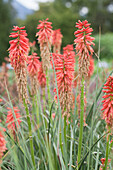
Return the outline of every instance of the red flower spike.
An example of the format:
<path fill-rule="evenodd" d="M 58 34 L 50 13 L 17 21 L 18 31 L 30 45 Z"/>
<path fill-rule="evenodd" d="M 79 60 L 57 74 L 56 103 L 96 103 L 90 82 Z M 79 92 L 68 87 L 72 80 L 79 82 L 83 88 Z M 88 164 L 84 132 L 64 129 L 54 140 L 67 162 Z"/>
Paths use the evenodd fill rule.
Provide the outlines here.
<path fill-rule="evenodd" d="M 44 74 L 47 73 L 48 70 L 50 66 L 50 50 L 52 38 L 52 28 L 51 24 L 53 23 L 49 22 L 48 21 L 48 17 L 46 20 L 40 21 L 39 21 L 40 23 L 37 28 L 38 29 L 40 29 L 39 32 L 36 33 L 36 36 L 38 36 L 38 40 L 40 44 L 40 48 L 42 61 L 42 65 L 44 73 Z"/>
<path fill-rule="evenodd" d="M 39 83 L 42 88 L 44 88 L 46 85 L 46 76 L 43 71 L 42 65 L 42 61 L 40 64 L 40 65 L 37 78 L 38 78 Z"/>
<path fill-rule="evenodd" d="M 28 62 L 27 60 L 28 67 L 27 68 L 30 75 L 33 76 L 37 74 L 40 66 L 39 57 L 38 58 L 37 53 L 32 53 L 32 55 L 28 56 Z"/>
<path fill-rule="evenodd" d="M 22 30 L 26 27 L 21 27 L 19 28 L 18 26 L 14 26 L 14 29 L 11 29 L 16 32 L 12 32 L 10 36 L 8 37 L 16 38 L 16 39 L 9 41 L 10 45 L 10 48 L 8 49 L 9 51 L 9 55 L 12 67 L 14 67 L 14 69 L 15 69 L 21 65 L 24 66 L 25 64 L 26 59 L 27 61 L 28 50 L 29 48 L 28 43 L 28 39 L 26 38 L 27 34 L 25 30 Z"/>
<path fill-rule="evenodd" d="M 39 28 L 39 32 L 36 33 L 36 36 L 38 36 L 38 40 L 40 44 L 42 44 L 49 41 L 50 43 L 51 41 L 52 36 L 51 38 L 52 34 L 52 28 L 51 24 L 53 23 L 49 22 L 48 21 L 48 17 L 47 19 L 42 21 L 40 19 L 39 22 L 40 23 L 37 27 L 38 30 Z"/>
<path fill-rule="evenodd" d="M 7 150 L 6 145 L 6 141 L 4 137 L 3 131 L 5 131 L 4 128 L 0 127 L 0 165 L 2 162 L 2 158 L 5 151 Z"/>
<path fill-rule="evenodd" d="M 38 82 L 37 75 L 39 70 L 40 64 L 39 59 L 38 61 L 39 57 L 38 58 L 37 53 L 32 53 L 32 55 L 28 56 L 28 62 L 27 60 L 28 65 L 27 69 L 30 77 L 31 89 L 31 95 L 35 95 L 37 92 L 37 90 L 39 86 L 38 87 Z"/>
<path fill-rule="evenodd" d="M 16 132 L 21 122 L 20 117 L 21 117 L 19 111 L 20 110 L 16 107 L 13 107 L 14 110 L 14 114 L 13 112 L 13 110 L 11 108 L 7 108 L 8 110 L 8 114 L 6 120 L 7 127 L 10 132 L 11 130 L 13 134 L 15 134 L 15 130 Z M 14 115 L 12 115 L 15 114 L 15 118 Z M 15 119 L 16 117 L 16 121 Z"/>
<path fill-rule="evenodd" d="M 105 99 L 101 102 L 103 103 L 103 108 L 101 109 L 103 112 L 103 120 L 104 118 L 108 126 L 113 127 L 113 77 L 111 76 L 109 76 L 106 83 L 104 84 L 103 91 L 105 94 L 103 97 Z"/>
<path fill-rule="evenodd" d="M 92 41 L 95 39 L 89 35 L 93 34 L 91 32 L 94 30 L 88 26 L 90 26 L 90 25 L 87 20 L 81 22 L 80 19 L 77 24 L 76 22 L 76 27 L 79 29 L 74 33 L 76 38 L 74 41 L 76 45 L 76 48 L 77 54 L 79 57 L 79 73 L 80 77 L 84 77 L 88 76 L 89 69 L 90 63 L 90 56 L 92 56 L 94 51 L 92 47 L 91 46 L 91 45 L 95 45 Z"/>
<path fill-rule="evenodd" d="M 53 47 L 53 52 L 56 53 L 60 53 L 60 51 L 62 40 L 63 35 L 61 34 L 60 29 L 56 29 L 58 30 L 54 30 L 53 32 L 52 39 L 53 37 L 52 41 Z"/>
<path fill-rule="evenodd" d="M 90 62 L 89 60 L 90 64 L 89 62 L 90 65 L 89 66 L 88 77 L 91 77 L 93 75 L 94 69 L 94 58 L 93 60 L 92 56 L 90 56 Z"/>
<path fill-rule="evenodd" d="M 9 51 L 9 55 L 11 64 L 15 71 L 17 83 L 17 90 L 19 95 L 19 99 L 20 99 L 22 103 L 24 98 L 25 100 L 26 101 L 24 102 L 29 103 L 27 92 L 27 82 L 26 67 L 26 63 L 29 49 L 28 42 L 28 38 L 26 38 L 27 34 L 25 30 L 22 30 L 26 27 L 22 27 L 14 26 L 14 29 L 11 29 L 16 32 L 12 32 L 10 36 L 8 36 L 14 38 L 13 40 L 9 41 L 10 45 Z"/>
<path fill-rule="evenodd" d="M 67 121 L 68 123 L 68 119 L 70 115 L 69 113 L 71 108 L 72 100 L 72 81 L 74 77 L 74 69 L 75 59 L 74 61 L 75 56 L 73 51 L 71 51 L 65 50 L 63 54 L 64 55 L 58 54 L 54 54 L 54 53 L 52 54 L 54 62 L 56 73 L 57 82 L 59 97 L 62 113 L 62 116 L 66 116 L 67 117 Z M 57 96 L 55 95 L 55 99 L 57 100 Z M 56 94 L 56 89 L 54 89 L 54 91 Z"/>

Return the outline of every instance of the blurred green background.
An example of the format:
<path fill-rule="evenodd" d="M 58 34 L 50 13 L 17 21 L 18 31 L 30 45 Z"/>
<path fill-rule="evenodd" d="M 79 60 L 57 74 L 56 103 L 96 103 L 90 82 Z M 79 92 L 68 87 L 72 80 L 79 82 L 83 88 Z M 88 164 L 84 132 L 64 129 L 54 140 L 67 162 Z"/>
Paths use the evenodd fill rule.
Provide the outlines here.
<path fill-rule="evenodd" d="M 36 3 L 38 3 L 38 9 L 32 10 L 29 9 L 21 4 L 19 4 L 19 0 L 0 0 L 0 64 L 4 61 L 4 57 L 8 56 L 8 52 L 7 50 L 9 46 L 9 35 L 13 26 L 13 25 L 24 26 L 25 26 L 28 34 L 28 38 L 29 38 L 31 42 L 35 40 L 36 40 L 35 33 L 36 35 L 37 30 L 36 28 L 39 23 L 38 21 L 42 19 L 46 19 L 47 17 L 50 19 L 48 20 L 52 22 L 53 29 L 58 29 L 60 28 L 63 35 L 63 40 L 62 47 L 66 46 L 68 44 L 72 44 L 75 38 L 74 34 L 75 30 L 76 30 L 75 25 L 78 20 L 78 19 L 83 20 L 87 19 L 94 31 L 93 30 L 93 35 L 96 39 L 95 40 L 95 52 L 99 51 L 98 50 L 99 42 L 99 34 L 101 35 L 100 42 L 100 57 L 102 58 L 111 59 L 113 55 L 113 0 L 52 0 L 54 1 L 50 0 L 49 1 L 44 3 L 44 0 L 35 0 Z M 28 0 L 28 4 L 30 0 Z"/>

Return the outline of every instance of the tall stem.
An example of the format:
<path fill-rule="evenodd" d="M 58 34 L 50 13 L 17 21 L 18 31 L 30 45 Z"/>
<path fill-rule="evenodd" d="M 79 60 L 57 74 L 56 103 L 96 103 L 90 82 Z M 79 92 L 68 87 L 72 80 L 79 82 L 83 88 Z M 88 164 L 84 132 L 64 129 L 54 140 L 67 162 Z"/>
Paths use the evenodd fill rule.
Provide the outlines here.
<path fill-rule="evenodd" d="M 108 169 L 107 168 L 108 161 L 109 151 L 109 144 L 110 138 L 110 134 L 108 132 L 107 139 L 106 150 L 106 154 L 105 165 L 103 169 L 104 170 Z"/>
<path fill-rule="evenodd" d="M 82 78 L 81 85 L 81 98 L 80 96 L 81 106 L 80 119 L 80 126 L 79 139 L 78 152 L 78 161 L 77 159 L 78 164 L 78 168 L 79 168 L 79 164 L 81 157 L 81 152 L 82 144 L 83 130 L 83 126 L 84 120 L 83 122 L 84 114 L 84 78 Z"/>
<path fill-rule="evenodd" d="M 51 99 L 50 86 L 49 74 L 49 70 L 47 71 L 46 72 L 46 76 L 47 88 L 48 98 L 48 102 L 49 110 L 50 112 Z"/>
<path fill-rule="evenodd" d="M 27 119 L 28 126 L 29 132 L 29 137 L 30 145 L 31 157 L 33 162 L 34 168 L 36 170 L 35 162 L 34 153 L 33 143 L 32 130 L 30 117 L 29 110 L 27 104 L 26 105 L 25 100 L 23 100 L 24 102 L 24 106 L 26 111 Z"/>
<path fill-rule="evenodd" d="M 66 148 L 67 150 L 67 145 L 66 132 L 66 127 L 67 125 L 66 120 L 66 116 L 64 116 L 64 137 Z"/>

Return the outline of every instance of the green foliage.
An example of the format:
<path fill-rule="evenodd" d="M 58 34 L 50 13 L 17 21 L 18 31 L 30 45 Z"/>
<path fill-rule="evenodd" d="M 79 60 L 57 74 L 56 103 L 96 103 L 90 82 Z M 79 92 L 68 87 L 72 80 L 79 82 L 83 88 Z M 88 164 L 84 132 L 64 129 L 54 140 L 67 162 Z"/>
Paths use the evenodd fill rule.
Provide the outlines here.
<path fill-rule="evenodd" d="M 71 120 L 69 124 L 64 124 L 63 120 L 61 115 L 59 106 L 57 105 L 51 100 L 51 108 L 43 112 L 41 101 L 41 96 L 38 90 L 37 96 L 35 96 L 35 100 L 30 99 L 35 109 L 26 110 L 30 113 L 31 120 L 32 136 L 30 135 L 33 139 L 33 143 L 35 156 L 36 169 L 49 170 L 61 170 L 59 169 L 68 170 L 77 169 L 77 153 L 79 141 L 79 131 L 80 129 L 78 125 L 78 116 L 71 113 Z M 105 127 L 105 123 L 100 117 L 100 106 L 102 87 L 101 88 L 97 85 L 97 89 L 93 91 L 93 100 L 90 99 L 90 94 L 88 94 L 87 99 L 89 98 L 87 101 L 87 116 L 86 118 L 87 122 L 87 126 L 83 128 L 83 135 L 82 150 L 81 159 L 79 163 L 79 169 L 83 170 L 88 169 L 94 170 L 92 169 L 98 170 L 101 164 L 100 159 L 105 156 L 105 148 L 106 144 L 105 137 L 107 135 Z M 3 160 L 2 169 L 6 169 L 10 168 L 11 170 L 15 169 L 16 170 L 28 170 L 35 169 L 31 158 L 29 133 L 28 132 L 29 127 L 27 124 L 27 119 L 24 108 L 19 105 L 21 112 L 21 120 L 22 120 L 20 128 L 18 128 L 18 133 L 16 130 L 17 141 L 11 134 L 8 130 L 5 123 L 3 124 L 6 129 L 7 147 L 8 150 L 4 153 Z M 7 88 L 6 90 L 9 99 L 2 107 L 0 104 L 0 113 L 4 119 L 2 123 L 6 120 L 6 113 L 7 111 L 6 106 L 13 108 L 12 101 L 12 95 L 11 98 Z M 97 84 L 98 80 L 101 75 L 96 74 L 97 78 L 94 80 Z M 52 120 L 52 113 L 55 113 L 56 117 Z M 66 133 L 66 136 L 64 136 L 64 128 Z M 59 139 L 61 136 L 61 144 Z"/>
<path fill-rule="evenodd" d="M 113 33 L 105 33 L 107 34 L 102 34 L 100 38 L 100 59 L 103 58 L 107 59 L 105 60 L 110 60 L 108 59 L 113 58 Z M 94 40 L 95 44 L 95 47 L 94 48 L 96 53 L 98 51 L 99 43 L 99 35 L 95 35 L 95 42 Z"/>
<path fill-rule="evenodd" d="M 11 29 L 12 23 L 11 19 L 12 21 L 10 9 L 11 8 L 10 3 L 10 1 L 6 3 L 4 2 L 2 1 L 4 0 L 0 0 L 0 66 L 4 59 L 4 57 L 8 56 L 8 54 L 7 50 L 9 46 L 9 36 Z"/>

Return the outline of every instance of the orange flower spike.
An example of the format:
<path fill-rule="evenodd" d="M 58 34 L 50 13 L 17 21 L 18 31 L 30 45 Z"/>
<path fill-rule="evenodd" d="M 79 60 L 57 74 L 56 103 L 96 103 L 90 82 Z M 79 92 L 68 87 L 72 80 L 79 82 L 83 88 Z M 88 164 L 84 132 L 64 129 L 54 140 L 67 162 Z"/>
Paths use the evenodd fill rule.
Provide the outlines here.
<path fill-rule="evenodd" d="M 48 43 L 48 40 L 50 44 L 51 43 L 52 33 L 52 25 L 51 27 L 52 22 L 49 22 L 48 19 L 47 17 L 47 19 L 42 21 L 40 19 L 39 22 L 40 23 L 37 27 L 38 30 L 39 28 L 39 32 L 36 33 L 36 36 L 38 36 L 38 40 L 41 45 L 43 45 L 43 43 Z"/>
<path fill-rule="evenodd" d="M 53 57 L 56 73 L 57 82 L 58 88 L 59 97 L 62 113 L 63 118 L 65 115 L 67 119 L 67 124 L 68 122 L 68 118 L 70 117 L 70 113 L 69 113 L 72 106 L 72 83 L 74 76 L 74 69 L 75 59 L 75 55 L 73 51 L 73 48 L 70 49 L 72 50 L 64 49 L 64 51 L 63 55 L 59 54 L 57 54 L 53 53 Z M 55 95 L 55 98 L 57 101 L 57 95 Z M 56 94 L 56 89 L 54 89 L 55 94 Z"/>
<path fill-rule="evenodd" d="M 107 124 L 107 126 L 111 127 L 112 129 L 113 127 L 113 77 L 111 76 L 109 76 L 106 83 L 104 84 L 103 91 L 105 94 L 103 97 L 104 100 L 102 101 L 103 105 L 103 108 L 101 109 L 103 112 L 103 120 L 104 118 Z"/>
<path fill-rule="evenodd" d="M 46 76 L 43 71 L 42 64 L 42 62 L 40 62 L 40 65 L 37 78 L 38 78 L 39 83 L 42 88 L 44 88 L 46 85 Z"/>
<path fill-rule="evenodd" d="M 90 56 L 90 62 L 89 60 L 90 64 L 89 62 L 90 65 L 89 66 L 88 77 L 91 77 L 93 75 L 94 69 L 94 60 L 92 56 Z"/>
<path fill-rule="evenodd" d="M 50 65 L 50 51 L 52 40 L 52 27 L 51 25 L 52 23 L 48 21 L 48 17 L 46 20 L 40 21 L 38 22 L 40 23 L 37 28 L 38 30 L 39 28 L 39 32 L 36 33 L 36 36 L 38 36 L 38 40 L 40 44 L 40 48 L 42 61 L 42 65 L 44 73 L 47 73 L 45 72 L 49 69 Z"/>
<path fill-rule="evenodd" d="M 37 77 L 40 65 L 39 58 L 37 55 L 37 53 L 32 53 L 32 55 L 28 56 L 28 61 L 27 62 L 28 64 L 27 69 L 30 77 L 31 87 L 31 94 L 34 95 L 37 93 L 37 90 L 39 86 L 38 83 L 38 81 Z"/>
<path fill-rule="evenodd" d="M 54 30 L 53 33 L 52 37 L 53 37 L 52 41 L 53 47 L 53 53 L 60 53 L 61 46 L 62 40 L 63 35 L 61 34 L 60 29 L 56 29 L 58 30 Z"/>
<path fill-rule="evenodd" d="M 28 73 L 32 76 L 37 75 L 37 74 L 39 70 L 40 65 L 39 58 L 37 55 L 37 53 L 32 53 L 32 55 L 28 56 L 28 61 L 27 62 L 28 66 L 27 67 Z"/>
<path fill-rule="evenodd" d="M 9 131 L 11 131 L 14 135 L 16 130 L 17 131 L 19 126 L 21 122 L 20 118 L 21 116 L 19 112 L 19 109 L 17 107 L 13 107 L 15 116 L 14 118 L 13 111 L 11 108 L 7 108 L 8 110 L 8 114 L 6 120 L 7 127 Z M 15 119 L 16 116 L 16 121 Z"/>
<path fill-rule="evenodd" d="M 5 151 L 7 150 L 6 146 L 6 142 L 3 132 L 6 130 L 4 128 L 0 127 L 0 165 L 2 162 L 2 158 Z"/>
<path fill-rule="evenodd" d="M 25 30 L 24 31 L 25 26 L 23 27 L 14 26 L 14 28 L 12 30 L 16 32 L 12 32 L 10 36 L 8 37 L 16 38 L 16 39 L 9 41 L 10 45 L 10 48 L 8 49 L 9 51 L 9 55 L 12 67 L 15 69 L 18 67 L 20 67 L 20 65 L 24 66 L 25 64 L 26 59 L 27 61 L 28 50 L 29 48 L 28 43 L 28 39 L 26 38 L 27 34 Z"/>
<path fill-rule="evenodd" d="M 75 48 L 77 52 L 77 54 L 79 57 L 79 76 L 82 77 L 86 78 L 88 75 L 90 63 L 90 56 L 92 56 L 94 51 L 92 47 L 91 46 L 91 45 L 95 45 L 92 41 L 95 39 L 89 35 L 93 34 L 91 33 L 93 30 L 94 29 L 90 28 L 90 25 L 87 20 L 81 22 L 79 19 L 77 24 L 76 22 L 76 27 L 79 29 L 74 33 L 76 38 L 74 41 L 76 45 L 76 48 Z"/>
<path fill-rule="evenodd" d="M 23 29 L 26 27 L 22 27 L 14 26 L 13 31 L 9 37 L 15 38 L 13 40 L 9 41 L 10 45 L 9 51 L 9 55 L 11 64 L 15 71 L 17 83 L 17 90 L 19 95 L 19 99 L 21 100 L 22 103 L 23 99 L 25 99 L 25 102 L 28 103 L 29 103 L 28 99 L 27 90 L 27 82 L 26 65 L 27 59 L 29 48 L 28 43 L 29 41 L 27 37 L 26 39 L 27 34 L 25 30 Z"/>

